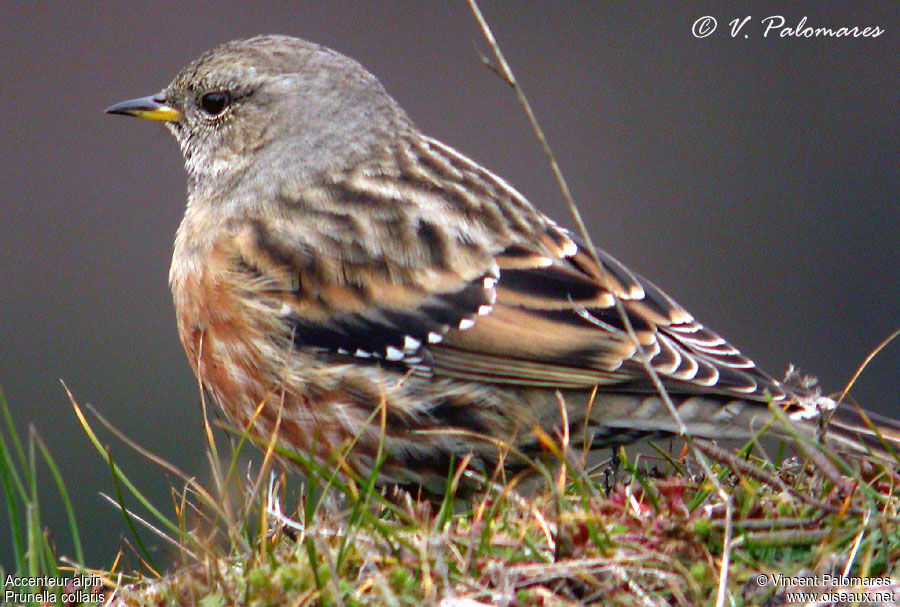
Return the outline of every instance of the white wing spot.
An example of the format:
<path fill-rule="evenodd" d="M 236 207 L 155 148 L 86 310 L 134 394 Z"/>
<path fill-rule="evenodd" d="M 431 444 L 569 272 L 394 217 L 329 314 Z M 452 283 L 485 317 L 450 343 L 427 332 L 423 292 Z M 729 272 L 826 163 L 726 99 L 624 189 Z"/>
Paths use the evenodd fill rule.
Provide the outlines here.
<path fill-rule="evenodd" d="M 442 342 L 443 336 L 437 333 L 429 332 L 427 338 L 428 343 L 432 344 L 436 344 Z"/>
<path fill-rule="evenodd" d="M 831 411 L 838 405 L 835 401 L 829 398 L 816 394 L 804 397 L 801 397 L 797 403 L 799 409 L 789 414 L 788 417 L 793 420 L 814 419 L 820 416 L 823 411 Z"/>
<path fill-rule="evenodd" d="M 466 319 L 461 320 L 459 324 L 459 329 L 464 330 L 471 328 L 475 324 L 474 320 L 466 318 Z"/>
<path fill-rule="evenodd" d="M 485 289 L 493 289 L 497 283 L 497 278 L 491 277 L 486 277 L 483 281 L 483 285 Z"/>
<path fill-rule="evenodd" d="M 354 356 L 362 358 L 369 358 L 373 355 L 369 352 L 365 351 L 361 349 L 358 349 L 354 352 Z"/>
<path fill-rule="evenodd" d="M 421 345 L 421 341 L 407 335 L 404 338 L 404 350 L 409 351 L 414 351 L 418 349 Z"/>
<path fill-rule="evenodd" d="M 403 359 L 404 355 L 402 351 L 392 346 L 388 346 L 386 350 L 386 356 L 387 360 L 394 361 L 398 361 Z"/>
<path fill-rule="evenodd" d="M 492 310 L 493 306 L 491 305 L 481 305 L 478 309 L 478 315 L 483 316 L 488 315 Z"/>

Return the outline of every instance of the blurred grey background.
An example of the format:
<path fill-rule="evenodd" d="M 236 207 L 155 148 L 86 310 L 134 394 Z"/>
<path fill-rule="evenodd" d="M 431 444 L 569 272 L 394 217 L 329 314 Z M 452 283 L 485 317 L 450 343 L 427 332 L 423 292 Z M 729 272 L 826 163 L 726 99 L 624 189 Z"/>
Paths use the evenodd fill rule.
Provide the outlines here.
<path fill-rule="evenodd" d="M 792 362 L 818 377 L 827 391 L 840 390 L 867 354 L 900 323 L 900 185 L 900 43 L 900 14 L 895 3 L 857 3 L 804 10 L 794 4 L 720 3 L 712 9 L 626 2 L 485 2 L 483 10 L 532 103 L 598 244 L 661 286 L 696 315 L 777 376 Z M 91 403 L 136 441 L 202 479 L 206 476 L 198 392 L 176 336 L 166 277 L 173 237 L 183 210 L 185 177 L 177 144 L 159 125 L 102 114 L 114 102 L 159 91 L 179 68 L 204 50 L 227 40 L 265 32 L 303 36 L 353 56 L 375 73 L 425 132 L 447 142 L 505 177 L 542 209 L 571 226 L 552 174 L 510 90 L 478 60 L 488 50 L 464 2 L 357 2 L 177 3 L 158 2 L 51 3 L 0 7 L 3 222 L 0 237 L 0 381 L 21 429 L 33 423 L 58 458 L 74 499 L 91 565 L 110 565 L 125 529 L 120 516 L 97 495 L 112 490 L 109 472 L 79 426 L 59 381 L 63 378 L 81 403 Z M 900 416 L 900 343 L 893 343 L 873 361 L 851 394 L 872 410 Z M 880 26 L 886 33 L 875 39 L 762 38 L 761 17 L 780 14 L 793 26 L 805 15 L 813 26 Z M 116 460 L 171 513 L 167 475 L 108 437 Z M 57 501 L 47 489 L 48 524 L 63 552 L 71 553 Z M 694 38 L 690 25 L 704 14 L 716 17 L 720 28 L 706 39 Z M 0 564 L 10 567 L 8 529 L 0 529 Z M 753 16 L 737 38 L 728 36 L 728 21 Z"/>

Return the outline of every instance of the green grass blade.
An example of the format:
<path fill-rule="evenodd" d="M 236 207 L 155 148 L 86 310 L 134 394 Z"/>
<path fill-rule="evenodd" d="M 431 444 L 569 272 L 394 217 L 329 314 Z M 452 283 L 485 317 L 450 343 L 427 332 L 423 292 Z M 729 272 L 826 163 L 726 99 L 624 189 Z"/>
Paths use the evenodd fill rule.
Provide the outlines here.
<path fill-rule="evenodd" d="M 154 561 L 133 523 L 132 519 L 124 502 L 124 498 L 119 480 L 119 475 L 113 462 L 111 454 L 107 453 L 106 459 L 110 467 L 117 502 L 126 524 L 131 532 L 133 537 L 144 560 L 149 563 L 151 568 L 156 571 L 160 570 Z"/>
<path fill-rule="evenodd" d="M 28 494 L 15 462 L 2 432 L 0 432 L 0 480 L 2 484 L 7 510 L 13 554 L 15 561 L 15 571 L 19 573 L 24 571 L 27 547 L 27 538 L 22 524 L 25 508 L 28 503 Z M 4 418 L 7 424 L 7 431 L 12 437 L 16 437 L 16 430 L 11 422 L 3 395 L 0 391 L 0 405 L 6 414 Z"/>
<path fill-rule="evenodd" d="M 128 478 L 125 474 L 113 461 L 111 455 L 102 444 L 77 403 L 68 388 L 64 385 L 71 403 L 80 422 L 88 437 L 98 452 L 108 464 L 113 472 L 114 476 L 138 501 L 142 506 L 175 535 L 186 541 L 191 542 L 190 535 L 183 531 L 180 526 L 161 513 Z"/>
<path fill-rule="evenodd" d="M 6 426 L 10 432 L 10 439 L 19 460 L 19 464 L 23 469 L 27 468 L 27 461 L 25 455 L 25 451 L 16 431 L 10 411 L 3 391 L 0 388 L 0 405 Z"/>
<path fill-rule="evenodd" d="M 72 541 L 76 562 L 80 563 L 84 563 L 84 559 L 77 522 L 73 506 L 61 474 L 55 461 L 46 445 L 35 431 L 33 438 L 39 449 L 46 465 L 52 475 L 65 510 L 68 522 L 68 527 Z"/>

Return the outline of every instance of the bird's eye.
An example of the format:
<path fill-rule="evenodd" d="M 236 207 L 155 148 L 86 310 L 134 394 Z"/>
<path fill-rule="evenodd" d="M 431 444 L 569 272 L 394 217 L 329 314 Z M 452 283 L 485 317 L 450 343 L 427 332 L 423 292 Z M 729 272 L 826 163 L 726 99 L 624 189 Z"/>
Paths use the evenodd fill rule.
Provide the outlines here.
<path fill-rule="evenodd" d="M 205 93 L 200 99 L 200 105 L 205 112 L 212 116 L 215 116 L 221 113 L 226 107 L 230 101 L 230 96 L 227 92 L 219 91 Z"/>

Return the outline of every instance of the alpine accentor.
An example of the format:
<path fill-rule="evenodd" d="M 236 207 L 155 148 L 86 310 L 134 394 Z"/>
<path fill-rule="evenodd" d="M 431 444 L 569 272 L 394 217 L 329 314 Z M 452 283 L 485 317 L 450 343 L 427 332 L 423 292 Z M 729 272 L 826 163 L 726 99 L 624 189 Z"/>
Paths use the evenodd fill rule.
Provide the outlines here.
<path fill-rule="evenodd" d="M 163 121 L 181 145 L 189 178 L 188 207 L 177 234 L 170 276 L 180 336 L 195 374 L 232 422 L 267 440 L 276 430 L 281 445 L 326 462 L 348 447 L 347 462 L 361 474 L 371 469 L 381 446 L 387 455 L 379 480 L 441 490 L 450 464 L 470 454 L 472 465 L 490 469 L 502 451 L 512 448 L 507 465 L 541 450 L 535 427 L 551 433 L 561 428 L 563 405 L 572 440 L 589 440 L 596 446 L 678 431 L 678 426 L 648 377 L 645 362 L 657 372 L 690 435 L 713 438 L 746 437 L 772 420 L 771 400 L 798 429 L 813 435 L 820 413 L 833 414 L 828 436 L 839 448 L 884 450 L 877 436 L 853 411 L 811 390 L 786 385 L 774 379 L 653 285 L 603 252 L 596 259 L 574 237 L 536 209 L 504 180 L 442 143 L 423 135 L 372 75 L 354 61 L 324 47 L 290 37 L 264 36 L 223 44 L 190 64 L 159 94 L 114 105 L 107 111 Z M 873 416 L 886 440 L 899 445 L 900 423 Z M 616 309 L 617 298 L 627 314 L 630 330 Z"/>

